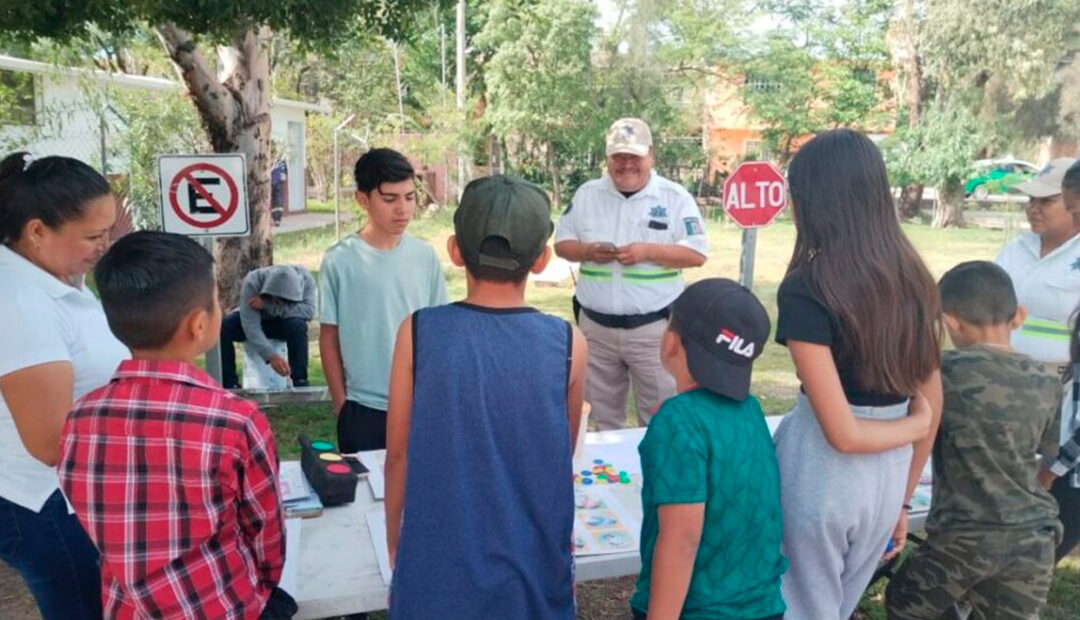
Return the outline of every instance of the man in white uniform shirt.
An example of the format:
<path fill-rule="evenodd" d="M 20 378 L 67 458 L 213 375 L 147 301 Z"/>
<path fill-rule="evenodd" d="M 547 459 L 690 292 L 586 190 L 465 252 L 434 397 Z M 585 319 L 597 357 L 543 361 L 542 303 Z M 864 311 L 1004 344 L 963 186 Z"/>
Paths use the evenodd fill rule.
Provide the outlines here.
<path fill-rule="evenodd" d="M 667 324 L 668 308 L 686 286 L 680 270 L 703 265 L 707 256 L 707 241 L 702 217 L 691 195 L 681 186 L 653 172 L 654 154 L 651 132 L 643 120 L 628 117 L 613 123 L 606 136 L 607 177 L 586 182 L 577 192 L 559 220 L 555 235 L 555 253 L 564 259 L 582 263 L 575 299 L 575 313 L 590 347 L 586 400 L 591 404 L 592 414 L 601 430 L 621 428 L 626 424 L 628 390 L 633 382 L 637 415 L 644 423 L 675 390 L 674 380 L 660 364 L 660 341 Z"/>

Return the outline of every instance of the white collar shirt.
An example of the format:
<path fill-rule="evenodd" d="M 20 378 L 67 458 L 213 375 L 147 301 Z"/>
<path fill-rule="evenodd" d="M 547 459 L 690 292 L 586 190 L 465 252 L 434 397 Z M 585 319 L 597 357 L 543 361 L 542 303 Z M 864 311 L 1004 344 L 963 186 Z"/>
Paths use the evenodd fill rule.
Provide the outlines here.
<path fill-rule="evenodd" d="M 101 304 L 86 286 L 75 287 L 64 283 L 5 246 L 0 245 L 0 278 L 5 292 L 0 297 L 0 377 L 31 367 L 52 362 L 69 362 L 72 366 L 74 381 L 73 400 L 108 382 L 121 361 L 130 357 L 129 351 L 111 333 Z M 31 456 L 20 439 L 10 409 L 0 393 L 0 497 L 36 512 L 59 487 L 55 470 Z"/>
<path fill-rule="evenodd" d="M 708 254 L 704 221 L 693 198 L 685 188 L 653 172 L 646 186 L 628 198 L 616 189 L 612 181 L 607 177 L 587 182 L 578 189 L 558 222 L 555 233 L 555 243 L 571 240 L 587 243 L 606 242 L 620 247 L 633 243 L 645 243 L 685 246 L 704 256 Z M 596 312 L 613 315 L 636 315 L 659 311 L 670 305 L 683 291 L 685 284 L 681 271 L 649 262 L 626 266 L 614 262 L 604 264 L 584 261 L 580 267 L 576 296 L 581 305 Z"/>

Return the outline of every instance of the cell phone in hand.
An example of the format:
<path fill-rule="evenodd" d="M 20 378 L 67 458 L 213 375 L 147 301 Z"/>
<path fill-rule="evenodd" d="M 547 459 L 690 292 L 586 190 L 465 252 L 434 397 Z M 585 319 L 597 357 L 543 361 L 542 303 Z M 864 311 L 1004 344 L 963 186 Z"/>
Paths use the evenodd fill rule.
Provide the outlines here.
<path fill-rule="evenodd" d="M 619 250 L 616 245 L 610 242 L 598 242 L 597 245 L 597 249 L 602 252 L 609 253 L 615 253 Z"/>

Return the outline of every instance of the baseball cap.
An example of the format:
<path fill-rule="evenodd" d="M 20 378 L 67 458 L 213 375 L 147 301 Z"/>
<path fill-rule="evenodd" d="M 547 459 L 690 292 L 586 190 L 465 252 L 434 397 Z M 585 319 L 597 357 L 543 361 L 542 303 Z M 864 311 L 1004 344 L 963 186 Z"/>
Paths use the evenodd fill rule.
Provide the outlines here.
<path fill-rule="evenodd" d="M 511 271 L 531 266 L 541 253 L 553 231 L 550 202 L 545 192 L 537 186 L 521 179 L 504 175 L 495 175 L 474 180 L 467 185 L 454 215 L 455 233 L 458 245 L 468 265 L 479 265 Z M 481 253 L 481 243 L 492 237 L 502 238 L 507 242 L 511 256 L 497 256 Z"/>
<path fill-rule="evenodd" d="M 1038 172 L 1035 177 L 1028 181 L 1014 186 L 1013 190 L 1020 192 L 1034 198 L 1043 198 L 1057 195 L 1062 193 L 1062 182 L 1067 170 L 1078 160 L 1074 158 L 1059 158 L 1053 160 Z"/>
<path fill-rule="evenodd" d="M 690 374 L 698 384 L 711 391 L 738 401 L 745 400 L 749 393 L 753 361 L 761 354 L 769 336 L 771 325 L 767 312 L 752 292 L 732 280 L 721 278 L 711 278 L 696 282 L 685 289 L 670 309 L 685 350 Z"/>
<path fill-rule="evenodd" d="M 630 154 L 643 157 L 647 155 L 653 143 L 650 129 L 643 120 L 636 118 L 623 118 L 613 122 L 606 135 L 606 156 L 617 154 Z"/>

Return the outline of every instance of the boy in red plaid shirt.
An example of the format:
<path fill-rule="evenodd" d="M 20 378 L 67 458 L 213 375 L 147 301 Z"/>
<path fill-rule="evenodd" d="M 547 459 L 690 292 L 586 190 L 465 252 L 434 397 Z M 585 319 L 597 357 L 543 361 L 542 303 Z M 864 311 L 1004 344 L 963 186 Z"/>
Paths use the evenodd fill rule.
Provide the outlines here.
<path fill-rule="evenodd" d="M 120 239 L 97 264 L 95 277 L 112 332 L 132 351 L 134 360 L 122 362 L 110 383 L 78 400 L 64 427 L 61 438 L 60 485 L 101 554 L 104 614 L 108 618 L 183 618 L 244 619 L 291 617 L 297 608 L 289 596 L 276 588 L 284 564 L 285 538 L 278 488 L 276 451 L 269 423 L 255 404 L 234 397 L 192 363 L 218 340 L 221 318 L 212 256 L 196 242 L 177 234 L 137 232 Z"/>

